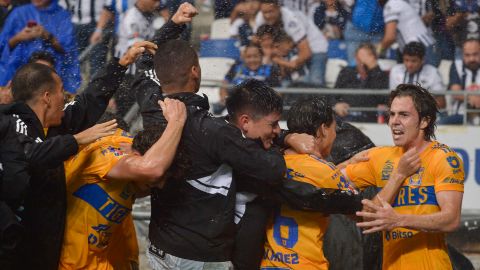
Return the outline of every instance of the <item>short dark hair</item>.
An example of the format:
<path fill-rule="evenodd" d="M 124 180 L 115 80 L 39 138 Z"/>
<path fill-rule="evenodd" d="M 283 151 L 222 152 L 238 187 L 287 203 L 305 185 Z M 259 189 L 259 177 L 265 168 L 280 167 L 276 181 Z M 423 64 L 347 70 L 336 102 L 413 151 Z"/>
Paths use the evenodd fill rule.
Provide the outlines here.
<path fill-rule="evenodd" d="M 116 119 L 117 121 L 118 128 L 123 129 L 121 130 L 127 131 L 129 130 L 129 126 L 128 125 L 123 119 L 120 115 L 107 111 L 104 112 L 104 113 L 97 122 L 97 124 L 103 123 Z"/>
<path fill-rule="evenodd" d="M 256 120 L 269 114 L 276 112 L 281 114 L 283 109 L 283 101 L 279 94 L 265 83 L 255 79 L 249 79 L 230 89 L 229 94 L 230 93 L 226 101 L 226 107 L 229 115 L 235 122 L 237 117 L 244 113 L 249 115 Z"/>
<path fill-rule="evenodd" d="M 418 85 L 410 84 L 400 84 L 391 92 L 388 104 L 389 109 L 393 101 L 397 97 L 411 97 L 415 107 L 419 115 L 419 121 L 425 118 L 428 122 L 427 126 L 424 130 L 424 139 L 426 140 L 435 139 L 436 118 L 438 111 L 437 103 L 435 99 L 431 93 L 427 90 Z"/>
<path fill-rule="evenodd" d="M 277 0 L 260 0 L 260 3 L 263 4 L 272 4 L 278 6 L 280 6 L 280 2 Z"/>
<path fill-rule="evenodd" d="M 325 97 L 311 97 L 311 98 L 299 100 L 291 107 L 287 117 L 287 125 L 290 133 L 305 133 L 313 136 L 317 136 L 317 131 L 321 126 L 323 124 L 329 126 L 335 121 L 335 115 L 332 107 Z"/>
<path fill-rule="evenodd" d="M 426 50 L 425 45 L 420 42 L 411 42 L 404 46 L 403 53 L 401 54 L 405 55 L 418 57 L 422 59 L 424 58 Z"/>
<path fill-rule="evenodd" d="M 475 42 L 479 44 L 480 46 L 480 39 L 476 38 L 469 38 L 465 40 L 462 44 L 462 48 L 464 47 L 466 43 Z"/>
<path fill-rule="evenodd" d="M 43 89 L 50 91 L 54 89 L 56 81 L 53 75 L 57 73 L 55 70 L 45 65 L 37 63 L 28 63 L 17 70 L 15 74 L 12 79 L 12 92 L 14 100 L 24 102 L 28 101 L 34 98 L 35 94 Z"/>
<path fill-rule="evenodd" d="M 286 42 L 293 42 L 293 40 L 284 30 L 280 30 L 276 32 L 273 38 L 273 42 L 275 43 Z"/>
<path fill-rule="evenodd" d="M 192 67 L 198 65 L 198 55 L 188 42 L 181 40 L 170 40 L 160 45 L 155 54 L 154 59 L 154 63 L 155 71 L 161 85 L 168 85 L 172 84 L 180 86 L 184 86 L 187 82 L 189 73 Z"/>
<path fill-rule="evenodd" d="M 264 24 L 257 29 L 256 35 L 259 37 L 261 37 L 265 35 L 271 35 L 272 37 L 273 38 L 278 30 L 277 28 L 270 25 Z"/>
<path fill-rule="evenodd" d="M 377 55 L 375 46 L 371 43 L 363 43 L 359 45 L 355 51 L 355 54 L 357 54 L 360 49 L 366 49 L 370 51 L 373 56 L 374 56 L 376 60 L 378 57 Z"/>
<path fill-rule="evenodd" d="M 45 61 L 49 63 L 53 66 L 55 66 L 55 60 L 53 56 L 53 55 L 46 51 L 36 51 L 34 52 L 33 52 L 29 59 L 28 63 L 34 63 L 39 60 L 41 60 Z"/>

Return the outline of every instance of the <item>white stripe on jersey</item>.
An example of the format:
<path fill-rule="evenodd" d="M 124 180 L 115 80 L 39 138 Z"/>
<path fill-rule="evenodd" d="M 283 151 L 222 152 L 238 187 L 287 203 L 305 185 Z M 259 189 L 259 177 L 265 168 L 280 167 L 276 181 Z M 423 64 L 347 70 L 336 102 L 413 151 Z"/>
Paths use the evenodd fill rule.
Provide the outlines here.
<path fill-rule="evenodd" d="M 192 180 L 187 180 L 187 183 L 199 190 L 211 194 L 220 194 L 227 197 L 232 181 L 232 168 L 226 164 L 222 164 L 212 175 Z"/>

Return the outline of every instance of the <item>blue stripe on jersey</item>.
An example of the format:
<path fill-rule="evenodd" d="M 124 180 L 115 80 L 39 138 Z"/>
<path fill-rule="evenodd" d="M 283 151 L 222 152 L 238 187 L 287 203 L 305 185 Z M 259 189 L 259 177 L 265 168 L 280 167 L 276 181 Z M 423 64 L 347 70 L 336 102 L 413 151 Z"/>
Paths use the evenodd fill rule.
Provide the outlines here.
<path fill-rule="evenodd" d="M 391 207 L 415 206 L 416 205 L 438 205 L 437 198 L 436 200 L 435 190 L 434 186 L 425 186 L 415 187 L 403 186 L 400 190 Z"/>
<path fill-rule="evenodd" d="M 122 222 L 123 220 L 132 209 L 125 207 L 110 197 L 106 191 L 102 189 L 99 185 L 95 184 L 87 184 L 82 186 L 72 194 L 75 196 L 83 200 L 89 204 L 94 208 L 106 219 L 117 224 Z"/>

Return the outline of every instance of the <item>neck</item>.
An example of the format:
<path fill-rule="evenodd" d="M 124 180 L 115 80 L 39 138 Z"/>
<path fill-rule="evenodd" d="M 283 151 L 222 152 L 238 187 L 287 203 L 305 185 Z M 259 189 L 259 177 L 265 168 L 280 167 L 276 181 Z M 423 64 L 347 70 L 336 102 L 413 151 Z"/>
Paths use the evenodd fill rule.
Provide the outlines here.
<path fill-rule="evenodd" d="M 145 6 L 140 3 L 142 2 L 137 2 L 135 5 L 138 9 L 139 10 L 144 13 L 148 13 L 149 12 Z"/>
<path fill-rule="evenodd" d="M 175 84 L 162 85 L 161 88 L 163 93 L 168 95 L 173 94 L 187 92 L 195 93 L 197 92 L 195 89 L 195 88 L 192 83 L 188 83 L 184 85 L 183 86 Z"/>
<path fill-rule="evenodd" d="M 422 138 L 415 141 L 410 144 L 403 147 L 403 148 L 405 152 L 409 150 L 410 149 L 415 147 L 418 153 L 422 152 L 430 143 L 432 141 L 427 141 L 423 139 L 423 136 Z"/>
<path fill-rule="evenodd" d="M 43 106 L 39 105 L 41 104 L 30 102 L 28 102 L 26 103 L 35 114 L 39 120 L 42 126 L 42 127 L 47 128 L 48 126 L 46 122 L 46 111 Z"/>

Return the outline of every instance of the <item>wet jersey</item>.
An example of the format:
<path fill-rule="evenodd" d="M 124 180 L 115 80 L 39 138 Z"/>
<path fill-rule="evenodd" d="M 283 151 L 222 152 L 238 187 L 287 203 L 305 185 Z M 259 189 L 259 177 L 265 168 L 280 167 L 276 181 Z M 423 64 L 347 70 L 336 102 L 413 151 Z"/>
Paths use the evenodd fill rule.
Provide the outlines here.
<path fill-rule="evenodd" d="M 392 205 L 396 212 L 403 214 L 424 215 L 439 212 L 440 208 L 435 194 L 442 191 L 455 191 L 464 192 L 464 176 L 463 163 L 456 153 L 447 146 L 438 142 L 434 141 L 420 154 L 421 166 L 417 173 L 405 179 Z M 383 233 L 383 269 L 452 269 L 446 246 L 444 233 L 430 233 L 402 228 L 398 228 Z M 394 170 L 404 152 L 401 147 L 381 147 L 370 150 L 369 155 L 369 161 L 346 166 L 347 177 L 360 189 L 370 186 L 376 186 L 380 188 L 385 186 L 391 174 Z"/>
<path fill-rule="evenodd" d="M 329 219 L 328 215 L 324 215 L 317 212 L 300 211 L 292 209 L 286 205 L 282 205 L 276 212 L 272 220 L 270 220 L 267 226 L 267 239 L 265 245 L 265 251 L 261 266 L 261 269 L 328 269 L 328 262 L 323 253 L 323 238 L 328 226 Z M 351 187 L 341 173 L 333 164 L 309 155 L 303 154 L 285 155 L 285 159 L 287 166 L 287 177 L 294 180 L 308 183 L 321 188 L 344 189 L 351 189 Z"/>
<path fill-rule="evenodd" d="M 138 249 L 131 214 L 132 205 L 134 201 L 134 190 L 131 183 L 119 181 L 109 181 L 104 178 L 116 162 L 126 154 L 121 149 L 122 143 L 131 144 L 132 139 L 126 131 L 118 130 L 114 135 L 102 138 L 80 150 L 77 154 L 64 163 L 67 182 L 67 212 L 66 227 L 59 269 L 120 269 L 130 269 L 130 262 L 138 262 Z"/>

